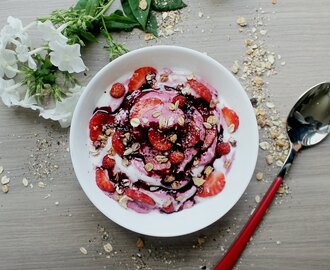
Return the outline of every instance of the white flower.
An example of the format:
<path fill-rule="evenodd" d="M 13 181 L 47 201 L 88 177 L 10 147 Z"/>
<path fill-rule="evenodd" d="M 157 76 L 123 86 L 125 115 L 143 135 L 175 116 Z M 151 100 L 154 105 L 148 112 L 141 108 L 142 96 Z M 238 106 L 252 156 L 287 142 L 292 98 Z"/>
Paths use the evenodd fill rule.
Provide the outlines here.
<path fill-rule="evenodd" d="M 1 97 L 4 104 L 9 107 L 13 105 L 11 104 L 18 102 L 19 98 L 19 95 L 17 91 L 14 90 L 16 89 L 10 89 L 15 85 L 15 81 L 11 79 L 9 80 L 5 80 L 1 78 L 0 79 L 0 97 Z"/>
<path fill-rule="evenodd" d="M 28 65 L 31 69 L 36 70 L 37 68 L 36 62 L 35 62 L 30 53 L 28 47 L 22 44 L 17 44 L 15 52 L 16 50 L 18 60 L 23 63 L 28 62 Z"/>
<path fill-rule="evenodd" d="M 64 24 L 60 26 L 57 30 L 50 20 L 48 20 L 44 22 L 38 22 L 38 28 L 41 33 L 42 33 L 43 37 L 44 40 L 49 42 L 51 43 L 56 41 L 60 43 L 61 44 L 66 44 L 68 38 L 66 37 L 61 33 L 67 25 L 68 24 Z"/>
<path fill-rule="evenodd" d="M 22 41 L 21 42 L 29 46 L 30 44 L 30 40 L 26 30 L 29 27 L 24 28 L 21 20 L 20 19 L 10 16 L 6 19 L 8 24 L 3 27 L 0 33 L 2 41 L 2 46 L 6 48 L 7 43 L 12 39 L 18 38 Z"/>
<path fill-rule="evenodd" d="M 65 44 L 61 44 L 58 42 L 53 42 L 49 44 L 52 51 L 49 55 L 50 55 L 50 59 L 51 63 L 59 68 L 59 70 L 63 71 L 67 71 L 70 73 L 76 72 L 77 73 L 84 71 L 86 68 L 80 54 L 80 46 L 79 44 L 69 45 Z"/>
<path fill-rule="evenodd" d="M 80 96 L 80 95 L 84 88 L 77 85 L 73 88 L 69 90 L 68 96 L 61 101 L 57 101 L 55 107 L 56 108 L 45 110 L 39 114 L 46 119 L 50 119 L 58 121 L 63 128 L 68 127 L 70 126 L 72 118 L 73 112 Z"/>
<path fill-rule="evenodd" d="M 18 66 L 17 65 L 17 61 L 16 56 L 14 51 L 8 49 L 2 48 L 0 48 L 0 78 L 4 78 L 4 74 L 7 78 L 12 78 L 16 76 Z"/>
<path fill-rule="evenodd" d="M 16 101 L 18 102 L 13 102 L 12 105 L 18 106 L 31 109 L 34 110 L 39 110 L 41 114 L 44 110 L 45 109 L 37 105 L 38 104 L 35 97 L 34 96 L 28 97 L 26 94 L 26 97 L 22 100 Z"/>

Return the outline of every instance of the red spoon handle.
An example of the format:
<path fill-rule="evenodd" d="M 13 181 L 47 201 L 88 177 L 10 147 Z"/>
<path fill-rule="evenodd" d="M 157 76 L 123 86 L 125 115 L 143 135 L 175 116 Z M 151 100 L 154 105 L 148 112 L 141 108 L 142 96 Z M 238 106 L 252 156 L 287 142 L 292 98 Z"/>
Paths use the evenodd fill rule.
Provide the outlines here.
<path fill-rule="evenodd" d="M 273 182 L 257 208 L 256 209 L 243 229 L 220 262 L 215 266 L 214 270 L 231 270 L 250 239 L 272 201 L 275 195 L 283 180 L 283 177 L 277 177 Z"/>

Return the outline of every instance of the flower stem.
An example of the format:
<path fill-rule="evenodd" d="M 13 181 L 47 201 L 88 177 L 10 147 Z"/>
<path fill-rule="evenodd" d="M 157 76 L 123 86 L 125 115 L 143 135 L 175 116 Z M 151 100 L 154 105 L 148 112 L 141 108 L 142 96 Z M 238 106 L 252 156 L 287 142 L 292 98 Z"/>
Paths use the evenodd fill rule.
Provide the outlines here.
<path fill-rule="evenodd" d="M 12 67 L 13 66 L 7 65 L 6 68 L 7 69 L 16 73 L 22 73 L 22 71 Z"/>
<path fill-rule="evenodd" d="M 10 91 L 9 92 L 14 90 L 22 86 L 24 84 L 21 82 L 19 83 L 18 83 L 7 88 L 6 87 L 6 91 Z"/>
<path fill-rule="evenodd" d="M 37 48 L 29 52 L 30 55 L 36 54 L 44 50 L 47 50 L 49 48 L 47 47 L 39 47 L 41 48 Z"/>
<path fill-rule="evenodd" d="M 109 4 L 106 4 L 103 8 L 97 15 L 94 19 L 96 20 L 98 18 L 103 15 L 106 11 L 112 4 L 114 1 L 115 0 L 111 0 L 107 3 Z"/>
<path fill-rule="evenodd" d="M 24 31 L 26 31 L 32 27 L 36 25 L 36 23 L 38 22 L 34 21 L 24 27 L 23 30 Z"/>

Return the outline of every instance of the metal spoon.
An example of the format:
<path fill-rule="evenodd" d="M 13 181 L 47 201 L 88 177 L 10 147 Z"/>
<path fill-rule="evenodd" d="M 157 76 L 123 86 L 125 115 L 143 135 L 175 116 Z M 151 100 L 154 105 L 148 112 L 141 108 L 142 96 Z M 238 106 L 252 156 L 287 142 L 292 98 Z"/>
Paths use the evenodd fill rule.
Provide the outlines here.
<path fill-rule="evenodd" d="M 220 262 L 215 266 L 214 270 L 230 270 L 235 264 L 248 242 L 272 201 L 286 174 L 291 166 L 295 156 L 299 151 L 314 145 L 325 139 L 330 132 L 330 82 L 324 82 L 311 88 L 302 95 L 289 113 L 287 120 L 287 131 L 290 142 L 290 152 L 283 166 L 251 217 L 236 239 Z"/>

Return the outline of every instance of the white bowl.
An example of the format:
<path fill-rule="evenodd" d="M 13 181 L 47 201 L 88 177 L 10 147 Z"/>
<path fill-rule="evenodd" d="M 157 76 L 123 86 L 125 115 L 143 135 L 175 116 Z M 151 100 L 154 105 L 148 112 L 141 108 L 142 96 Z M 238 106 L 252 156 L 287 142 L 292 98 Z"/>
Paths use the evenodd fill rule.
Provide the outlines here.
<path fill-rule="evenodd" d="M 258 131 L 254 112 L 249 99 L 241 85 L 229 71 L 215 60 L 204 54 L 190 49 L 174 46 L 153 46 L 131 51 L 108 64 L 97 73 L 89 83 L 80 98 L 74 113 L 70 133 L 70 148 L 72 161 L 76 175 L 84 191 L 92 203 L 105 215 L 113 221 L 126 228 L 141 234 L 164 237 L 177 236 L 195 232 L 215 222 L 227 213 L 241 197 L 250 181 L 255 167 L 258 151 Z M 95 172 L 89 156 L 89 136 L 88 128 L 89 120 L 103 91 L 124 74 L 129 73 L 142 66 L 152 66 L 158 69 L 167 67 L 186 69 L 199 76 L 220 91 L 219 96 L 226 101 L 227 105 L 235 110 L 240 118 L 240 126 L 235 135 L 237 142 L 236 156 L 229 173 L 226 177 L 226 186 L 221 193 L 196 204 L 192 208 L 170 214 L 161 213 L 154 211 L 147 214 L 142 214 L 123 208 L 115 201 L 104 194 L 97 186 L 95 182 Z"/>

